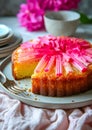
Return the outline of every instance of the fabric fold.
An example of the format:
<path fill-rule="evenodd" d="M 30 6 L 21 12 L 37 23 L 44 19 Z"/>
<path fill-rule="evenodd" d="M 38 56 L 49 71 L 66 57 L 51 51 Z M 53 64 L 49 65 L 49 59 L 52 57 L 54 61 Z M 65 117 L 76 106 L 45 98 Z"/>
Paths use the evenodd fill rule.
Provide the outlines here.
<path fill-rule="evenodd" d="M 92 105 L 80 108 L 81 109 L 72 109 L 68 110 L 58 109 L 50 110 L 52 109 L 47 109 L 37 108 L 30 105 L 25 104 L 15 99 L 13 99 L 6 94 L 2 91 L 0 91 L 0 129 L 3 130 L 92 130 Z"/>

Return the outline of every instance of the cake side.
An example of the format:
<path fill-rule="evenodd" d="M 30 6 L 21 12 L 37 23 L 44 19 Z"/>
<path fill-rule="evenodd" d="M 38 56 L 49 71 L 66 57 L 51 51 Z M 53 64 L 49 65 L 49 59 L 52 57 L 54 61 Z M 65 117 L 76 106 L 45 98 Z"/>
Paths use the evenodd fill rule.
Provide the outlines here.
<path fill-rule="evenodd" d="M 26 58 L 28 57 L 25 56 L 24 58 L 21 53 L 21 48 L 20 47 L 18 48 L 13 52 L 12 57 L 12 73 L 14 77 L 14 78 L 18 80 L 19 79 L 27 78 L 31 78 L 31 74 L 32 75 L 35 68 L 38 62 L 38 60 L 34 59 L 36 60 L 31 60 L 31 57 Z"/>
<path fill-rule="evenodd" d="M 12 63 L 12 73 L 14 77 L 16 80 L 26 78 L 31 78 L 31 76 L 33 73 L 33 72 L 39 61 L 41 56 L 39 57 L 37 57 L 37 53 L 34 49 L 34 46 L 40 46 L 40 45 L 39 41 L 34 39 L 35 40 L 32 40 L 25 42 L 20 45 L 21 46 L 17 48 L 12 54 L 12 59 L 11 57 Z"/>
<path fill-rule="evenodd" d="M 57 97 L 68 96 L 81 93 L 86 91 L 92 89 L 92 65 L 90 65 L 87 72 L 81 73 L 78 71 L 74 71 L 73 73 L 69 73 L 66 77 L 66 75 L 60 76 L 56 76 L 53 70 L 53 75 L 51 71 L 51 75 L 50 73 L 43 72 L 45 73 L 34 73 L 31 78 L 32 78 L 32 87 L 29 91 L 33 92 L 33 93 L 42 95 L 47 96 L 55 96 Z"/>

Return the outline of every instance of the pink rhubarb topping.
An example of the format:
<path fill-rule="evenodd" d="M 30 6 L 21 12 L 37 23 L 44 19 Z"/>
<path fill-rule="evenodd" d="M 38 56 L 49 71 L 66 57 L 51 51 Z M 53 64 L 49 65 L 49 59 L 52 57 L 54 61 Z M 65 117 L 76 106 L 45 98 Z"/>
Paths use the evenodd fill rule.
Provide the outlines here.
<path fill-rule="evenodd" d="M 30 56 L 30 60 L 33 57 L 40 60 L 35 70 L 37 73 L 42 71 L 47 72 L 49 72 L 54 64 L 55 68 L 55 72 L 57 76 L 61 76 L 63 72 L 62 73 L 62 69 L 63 67 L 66 73 L 67 74 L 71 72 L 73 72 L 73 70 L 72 66 L 76 68 L 78 71 L 83 72 L 87 71 L 87 68 L 90 63 L 92 63 L 92 50 L 91 46 L 88 41 L 82 39 L 71 37 L 55 37 L 51 35 L 46 36 L 40 37 L 36 40 L 32 40 L 34 41 L 27 42 L 21 45 L 22 50 L 29 50 L 27 54 Z"/>

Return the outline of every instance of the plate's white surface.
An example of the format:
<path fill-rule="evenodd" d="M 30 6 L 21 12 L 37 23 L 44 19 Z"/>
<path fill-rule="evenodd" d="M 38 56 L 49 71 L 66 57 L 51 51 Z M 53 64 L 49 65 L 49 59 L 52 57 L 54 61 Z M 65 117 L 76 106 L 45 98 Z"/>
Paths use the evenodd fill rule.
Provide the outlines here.
<path fill-rule="evenodd" d="M 0 39 L 4 37 L 8 34 L 10 30 L 8 26 L 1 24 L 0 25 Z"/>
<path fill-rule="evenodd" d="M 22 39 L 22 38 L 20 34 L 15 32 L 14 33 L 14 34 L 12 38 L 11 37 L 10 41 L 8 41 L 7 40 L 6 45 L 0 47 L 0 58 L 6 57 L 7 56 L 11 54 L 13 50 L 15 50 L 19 45 L 20 43 L 21 45 Z"/>
<path fill-rule="evenodd" d="M 22 38 L 20 34 L 18 33 L 14 33 L 14 35 L 10 41 L 6 43 L 8 44 L 7 45 L 0 47 L 0 53 L 2 53 L 12 50 L 16 45 L 22 41 Z"/>
<path fill-rule="evenodd" d="M 67 109 L 80 107 L 84 106 L 89 105 L 92 103 L 92 90 L 89 91 L 78 95 L 75 95 L 67 97 L 51 97 L 38 95 L 31 93 L 29 94 L 31 95 L 28 95 L 24 96 L 23 93 L 22 93 L 18 95 L 12 93 L 8 90 L 1 84 L 0 84 L 2 88 L 6 91 L 6 93 L 12 97 L 17 99 L 27 104 L 29 104 L 33 106 L 45 108 L 52 108 L 50 109 L 58 108 L 62 108 Z M 4 74 L 10 79 L 13 79 L 11 68 L 11 60 L 10 60 L 11 58 L 9 57 L 5 59 L 1 65 L 1 69 Z M 27 88 L 31 86 L 30 81 L 30 79 L 26 79 L 22 80 L 16 81 L 19 86 L 25 88 L 23 87 Z"/>

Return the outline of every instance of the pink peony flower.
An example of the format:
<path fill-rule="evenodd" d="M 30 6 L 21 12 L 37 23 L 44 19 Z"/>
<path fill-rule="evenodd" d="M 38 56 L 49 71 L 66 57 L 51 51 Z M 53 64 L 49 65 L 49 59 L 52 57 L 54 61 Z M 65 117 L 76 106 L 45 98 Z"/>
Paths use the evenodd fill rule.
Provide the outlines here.
<path fill-rule="evenodd" d="M 72 0 L 74 1 L 68 0 L 26 0 L 28 1 L 24 4 L 21 4 L 19 12 L 17 15 L 19 22 L 21 25 L 22 26 L 26 28 L 28 29 L 26 30 L 32 31 L 39 30 L 44 28 L 44 23 L 43 16 L 46 10 L 51 10 L 55 11 L 62 10 L 67 10 L 74 9 L 78 7 L 78 4 L 80 0 Z"/>
<path fill-rule="evenodd" d="M 42 10 L 39 6 L 38 2 L 35 0 L 27 0 L 27 4 L 21 4 L 19 13 L 17 15 L 19 21 L 22 26 L 26 27 L 29 31 L 33 31 L 41 29 L 44 27 L 44 19 L 43 21 L 44 10 Z"/>
<path fill-rule="evenodd" d="M 80 0 L 38 0 L 38 2 L 40 6 L 41 7 L 45 10 L 65 10 L 76 9 L 78 6 L 78 4 Z"/>

